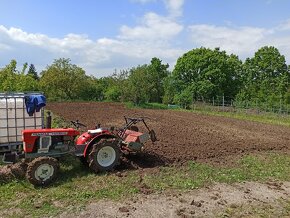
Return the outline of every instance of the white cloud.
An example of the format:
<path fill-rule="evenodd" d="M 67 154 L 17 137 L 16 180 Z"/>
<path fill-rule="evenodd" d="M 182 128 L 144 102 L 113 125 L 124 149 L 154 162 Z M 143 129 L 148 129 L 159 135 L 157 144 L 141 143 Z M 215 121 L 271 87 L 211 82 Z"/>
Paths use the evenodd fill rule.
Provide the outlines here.
<path fill-rule="evenodd" d="M 194 43 L 201 46 L 213 48 L 214 47 L 220 47 L 225 50 L 232 53 L 246 53 L 251 52 L 257 49 L 260 45 L 264 38 L 272 32 L 264 28 L 246 27 L 238 27 L 238 28 L 208 25 L 202 24 L 204 25 L 193 25 L 189 27 L 190 32 L 190 36 Z"/>
<path fill-rule="evenodd" d="M 290 30 L 290 19 L 287 20 L 278 26 L 277 29 L 281 31 L 285 31 Z"/>
<path fill-rule="evenodd" d="M 120 32 L 116 37 L 110 38 L 105 37 L 95 40 L 90 39 L 87 35 L 68 34 L 62 38 L 54 38 L 43 34 L 33 33 L 28 33 L 19 28 L 0 26 L 0 56 L 6 56 L 1 61 L 7 61 L 1 65 L 5 65 L 11 59 L 20 60 L 21 63 L 27 62 L 32 63 L 43 68 L 53 60 L 61 57 L 70 58 L 72 62 L 84 68 L 89 73 L 98 76 L 103 76 L 112 73 L 115 68 L 120 69 L 129 68 L 141 64 L 148 63 L 152 57 L 158 57 L 173 66 L 176 60 L 185 50 L 173 47 L 171 43 L 182 31 L 184 27 L 174 19 L 182 14 L 182 7 L 185 0 L 163 0 L 168 11 L 168 15 L 164 17 L 153 12 L 149 12 L 144 15 L 136 26 L 131 27 L 124 25 L 120 27 Z M 151 2 L 156 0 L 130 0 L 134 2 L 145 3 Z M 9 50 L 11 52 L 4 52 Z"/>
<path fill-rule="evenodd" d="M 178 17 L 182 15 L 183 6 L 184 2 L 184 0 L 164 0 L 167 10 L 168 9 L 170 17 Z"/>
<path fill-rule="evenodd" d="M 168 40 L 177 35 L 182 31 L 183 27 L 183 26 L 174 21 L 169 18 L 161 16 L 152 12 L 145 14 L 140 25 L 138 26 L 133 27 L 129 27 L 125 25 L 121 27 L 121 33 L 119 37 L 119 38 L 123 39 L 138 40 L 151 40 L 149 41 L 158 40 Z"/>
<path fill-rule="evenodd" d="M 189 26 L 189 31 L 191 40 L 197 47 L 202 46 L 212 48 L 219 47 L 229 53 L 233 53 L 238 55 L 242 58 L 251 57 L 257 50 L 263 46 L 274 46 L 278 48 L 280 52 L 286 56 L 288 62 L 290 59 L 290 38 L 288 34 L 285 35 L 285 30 L 288 30 L 287 25 L 275 27 L 270 29 L 253 27 L 240 27 L 218 26 L 201 24 L 199 25 L 195 25 Z"/>
<path fill-rule="evenodd" d="M 219 47 L 229 53 L 234 53 L 240 56 L 241 58 L 250 57 L 261 47 L 267 45 L 272 45 L 278 48 L 281 53 L 285 55 L 288 62 L 290 61 L 290 38 L 286 28 L 281 28 L 281 25 L 270 29 L 251 27 L 218 26 L 201 24 L 189 26 L 187 34 L 190 39 L 191 43 L 185 40 L 180 45 L 183 49 L 174 46 L 178 34 L 182 32 L 183 26 L 176 23 L 169 18 L 160 16 L 156 14 L 146 14 L 144 21 L 140 26 L 121 28 L 120 35 L 114 38 L 101 38 L 94 41 L 85 35 L 69 34 L 61 38 L 53 38 L 43 34 L 28 33 L 18 28 L 7 28 L 0 25 L 0 45 L 1 67 L 9 63 L 10 59 L 16 59 L 20 65 L 26 62 L 35 64 L 39 71 L 49 64 L 55 59 L 62 57 L 71 58 L 72 62 L 84 68 L 89 73 L 99 77 L 113 73 L 113 69 L 126 69 L 141 64 L 148 63 L 152 57 L 158 57 L 170 64 L 172 69 L 178 57 L 187 51 L 194 48 L 203 46 L 212 48 Z M 155 31 L 159 31 L 157 35 Z"/>
<path fill-rule="evenodd" d="M 65 52 L 69 49 L 76 49 L 86 47 L 90 47 L 93 42 L 88 37 L 84 35 L 69 34 L 62 39 L 49 37 L 43 34 L 38 34 L 28 33 L 18 28 L 11 27 L 9 29 L 1 25 L 0 26 L 0 33 L 4 38 L 4 34 L 5 35 L 10 38 L 10 40 L 21 43 L 21 42 L 27 44 L 34 46 L 38 46 L 46 49 L 53 52 L 53 51 L 57 51 L 57 52 L 61 51 Z"/>
<path fill-rule="evenodd" d="M 129 38 L 118 38 L 114 39 L 108 38 L 101 38 L 95 41 L 88 38 L 88 36 L 83 35 L 69 34 L 62 38 L 54 38 L 41 34 L 28 33 L 18 28 L 7 28 L 3 26 L 0 26 L 0 57 L 6 57 L 1 59 L 1 67 L 7 64 L 12 59 L 16 59 L 21 64 L 26 62 L 34 64 L 42 70 L 46 65 L 51 63 L 55 59 L 63 57 L 70 58 L 72 62 L 84 68 L 89 74 L 93 74 L 96 76 L 104 76 L 112 73 L 114 68 L 121 69 L 128 68 L 149 62 L 151 58 L 157 56 L 170 63 L 174 63 L 175 59 L 183 52 L 179 49 L 171 48 L 169 45 L 161 41 L 159 42 L 136 38 Z M 164 35 L 166 31 L 164 30 L 161 35 Z"/>
<path fill-rule="evenodd" d="M 182 15 L 183 8 L 184 2 L 184 0 L 163 0 L 164 3 L 168 11 L 170 17 L 178 17 Z M 144 4 L 147 3 L 151 2 L 155 2 L 158 0 L 131 0 L 131 2 L 140 3 Z"/>
<path fill-rule="evenodd" d="M 175 21 L 175 18 L 182 15 L 182 8 L 185 0 L 163 0 L 164 3 L 168 11 L 168 16 L 162 16 L 157 14 L 153 12 L 149 12 L 145 14 L 142 18 L 140 24 L 134 27 L 130 27 L 126 25 L 123 25 L 120 30 L 120 35 L 118 36 L 120 39 L 131 40 L 144 40 L 148 41 L 163 40 L 169 40 L 178 35 L 183 29 L 183 25 L 182 25 Z M 132 0 L 136 2 L 140 2 L 145 3 L 153 0 Z"/>
<path fill-rule="evenodd" d="M 280 53 L 285 56 L 288 65 L 290 61 L 290 39 L 289 35 L 290 25 L 290 19 L 282 24 L 272 28 L 266 29 L 267 28 L 249 27 L 219 26 L 210 25 L 202 24 L 196 25 L 192 25 L 188 27 L 189 31 L 189 36 L 193 44 L 197 47 L 204 46 L 202 47 L 214 48 L 219 47 L 223 50 L 227 51 L 229 54 L 232 53 L 239 55 L 240 58 L 244 59 L 248 57 L 252 57 L 256 51 L 260 48 L 264 46 L 274 46 L 279 49 Z"/>
<path fill-rule="evenodd" d="M 139 21 L 136 26 L 129 26 L 125 25 L 121 26 L 118 35 L 110 38 L 106 37 L 95 40 L 86 35 L 68 34 L 63 37 L 50 37 L 44 34 L 34 33 L 29 33 L 19 28 L 0 26 L 0 68 L 8 63 L 12 59 L 16 59 L 20 65 L 26 62 L 34 64 L 40 72 L 46 65 L 51 63 L 55 59 L 63 57 L 72 59 L 72 63 L 76 64 L 85 69 L 88 74 L 92 74 L 98 77 L 112 74 L 114 69 L 126 69 L 141 64 L 148 63 L 152 57 L 159 57 L 165 62 L 170 64 L 172 69 L 178 57 L 187 51 L 197 47 L 206 47 L 213 48 L 218 47 L 230 53 L 234 53 L 240 56 L 241 58 L 250 57 L 261 47 L 267 45 L 272 45 L 278 48 L 282 54 L 286 56 L 288 63 L 290 60 L 290 39 L 289 35 L 290 25 L 290 20 L 286 21 L 281 24 L 269 29 L 254 27 L 236 27 L 232 24 L 224 26 L 219 26 L 203 24 L 198 24 L 185 27 L 182 23 L 177 21 L 182 14 L 182 9 L 184 4 L 184 0 L 162 0 L 167 8 L 168 14 L 163 16 L 153 12 L 146 13 Z M 131 0 L 134 1 L 144 3 L 155 0 Z"/>

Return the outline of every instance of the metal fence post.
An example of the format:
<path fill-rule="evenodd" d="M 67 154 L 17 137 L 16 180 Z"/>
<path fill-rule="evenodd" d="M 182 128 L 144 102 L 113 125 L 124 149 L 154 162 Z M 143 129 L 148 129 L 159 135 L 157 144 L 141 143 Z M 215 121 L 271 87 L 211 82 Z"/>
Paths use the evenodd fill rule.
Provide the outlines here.
<path fill-rule="evenodd" d="M 282 112 L 282 99 L 280 97 L 280 105 L 279 114 L 283 113 Z"/>
<path fill-rule="evenodd" d="M 225 98 L 223 93 L 223 100 L 222 98 L 223 102 L 222 105 L 223 103 L 223 112 L 225 108 L 224 109 L 225 105 Z"/>

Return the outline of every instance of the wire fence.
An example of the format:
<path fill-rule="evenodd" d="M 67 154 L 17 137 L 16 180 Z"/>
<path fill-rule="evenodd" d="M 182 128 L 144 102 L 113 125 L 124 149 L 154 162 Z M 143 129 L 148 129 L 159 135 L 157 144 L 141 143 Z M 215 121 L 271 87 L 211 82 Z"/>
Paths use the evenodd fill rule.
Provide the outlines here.
<path fill-rule="evenodd" d="M 226 112 L 241 112 L 257 114 L 266 113 L 273 113 L 281 115 L 290 115 L 290 106 L 289 104 L 285 104 L 281 101 L 278 103 L 272 104 L 264 102 L 254 101 L 255 102 L 245 101 L 239 101 L 229 100 L 222 96 L 222 97 L 218 98 L 208 99 L 198 99 L 193 101 L 191 106 L 193 110 L 219 111 Z"/>

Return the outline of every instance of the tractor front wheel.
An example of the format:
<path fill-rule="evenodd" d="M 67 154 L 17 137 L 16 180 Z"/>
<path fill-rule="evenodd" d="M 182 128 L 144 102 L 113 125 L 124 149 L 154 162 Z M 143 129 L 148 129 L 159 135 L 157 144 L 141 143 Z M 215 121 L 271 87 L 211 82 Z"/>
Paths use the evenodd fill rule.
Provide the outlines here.
<path fill-rule="evenodd" d="M 88 156 L 88 161 L 90 169 L 92 169 L 95 173 L 100 172 L 113 170 L 115 166 L 119 164 L 120 156 L 120 150 L 118 146 L 118 141 L 115 139 L 101 139 L 98 143 L 94 144 L 92 149 Z"/>
<path fill-rule="evenodd" d="M 38 157 L 28 164 L 26 175 L 26 176 L 30 183 L 31 183 L 36 186 L 46 186 L 53 182 L 57 176 L 59 169 L 59 163 L 55 158 L 49 157 Z"/>

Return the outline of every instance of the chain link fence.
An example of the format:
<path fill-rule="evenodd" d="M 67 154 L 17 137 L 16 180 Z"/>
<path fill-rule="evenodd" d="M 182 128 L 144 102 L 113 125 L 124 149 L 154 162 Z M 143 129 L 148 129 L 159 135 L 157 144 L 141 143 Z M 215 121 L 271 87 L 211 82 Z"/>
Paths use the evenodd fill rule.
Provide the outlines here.
<path fill-rule="evenodd" d="M 223 96 L 219 97 L 218 97 L 210 99 L 197 99 L 192 102 L 192 104 L 191 108 L 194 110 L 216 111 L 229 112 L 241 112 L 257 114 L 266 113 L 273 113 L 283 115 L 290 115 L 290 105 L 288 104 L 283 104 L 281 100 L 279 103 L 272 104 L 263 102 L 256 101 L 252 102 L 248 101 L 235 101 L 230 99 Z"/>

